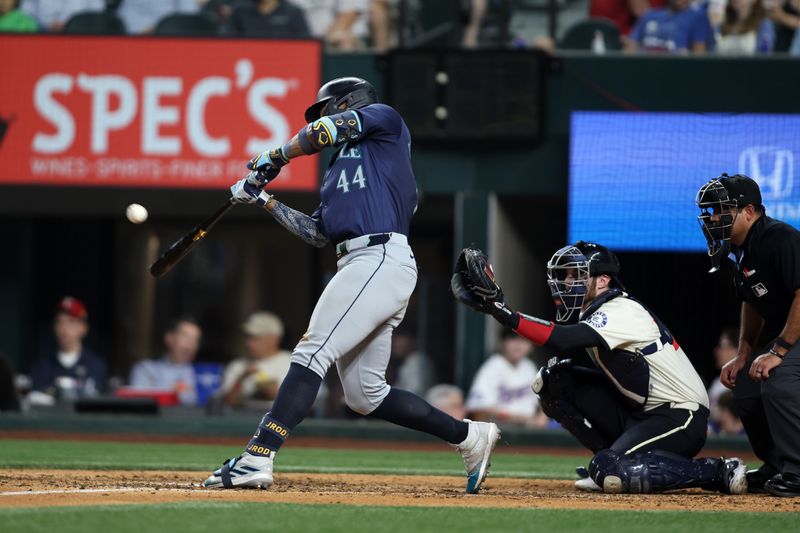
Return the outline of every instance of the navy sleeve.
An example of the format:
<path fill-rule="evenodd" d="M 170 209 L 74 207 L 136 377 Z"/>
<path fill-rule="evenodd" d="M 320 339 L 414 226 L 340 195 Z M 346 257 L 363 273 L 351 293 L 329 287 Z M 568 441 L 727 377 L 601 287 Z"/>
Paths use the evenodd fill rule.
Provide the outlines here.
<path fill-rule="evenodd" d="M 361 129 L 362 132 L 361 137 L 378 136 L 385 136 L 393 138 L 399 136 L 402 130 L 402 120 L 398 112 L 388 105 L 378 103 L 356 110 L 362 122 Z"/>
<path fill-rule="evenodd" d="M 605 340 L 593 329 L 585 323 L 579 323 L 570 325 L 562 325 L 556 324 L 546 344 L 547 347 L 551 347 L 559 351 L 565 351 L 579 348 L 598 347 L 608 348 Z"/>

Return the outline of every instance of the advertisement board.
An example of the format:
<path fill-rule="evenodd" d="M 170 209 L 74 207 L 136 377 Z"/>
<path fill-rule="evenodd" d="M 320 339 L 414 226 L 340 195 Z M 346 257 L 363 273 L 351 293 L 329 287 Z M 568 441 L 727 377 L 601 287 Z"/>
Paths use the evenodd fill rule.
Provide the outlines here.
<path fill-rule="evenodd" d="M 0 43 L 0 184 L 202 188 L 224 188 L 247 173 L 245 162 L 256 153 L 288 141 L 305 123 L 303 115 L 320 85 L 321 51 L 317 41 L 49 36 L 2 36 Z M 299 158 L 285 168 L 271 189 L 314 190 L 318 184 L 318 157 Z"/>
<path fill-rule="evenodd" d="M 800 115 L 663 113 L 646 112 L 573 112 L 571 127 L 568 233 L 569 241 L 594 240 L 617 250 L 668 251 L 705 251 L 706 243 L 697 221 L 696 193 L 705 182 L 725 172 L 730 175 L 741 173 L 751 177 L 759 184 L 767 214 L 800 228 L 800 168 Z"/>

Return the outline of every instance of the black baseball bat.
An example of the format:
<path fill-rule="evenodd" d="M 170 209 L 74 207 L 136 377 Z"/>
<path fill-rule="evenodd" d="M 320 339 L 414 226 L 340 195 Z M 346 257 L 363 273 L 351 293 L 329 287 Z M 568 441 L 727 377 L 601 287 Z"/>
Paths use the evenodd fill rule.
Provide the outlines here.
<path fill-rule="evenodd" d="M 232 208 L 235 204 L 231 198 L 221 207 L 205 220 L 169 247 L 150 267 L 150 274 L 155 277 L 160 277 L 167 273 L 191 251 L 194 247 L 198 245 L 220 218 Z"/>

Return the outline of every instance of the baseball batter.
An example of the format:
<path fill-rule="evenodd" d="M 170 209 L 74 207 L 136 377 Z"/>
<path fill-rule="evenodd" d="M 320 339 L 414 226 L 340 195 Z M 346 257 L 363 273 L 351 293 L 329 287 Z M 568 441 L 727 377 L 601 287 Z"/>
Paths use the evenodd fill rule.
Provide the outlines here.
<path fill-rule="evenodd" d="M 578 349 L 586 349 L 595 369 L 573 365 L 569 358 L 558 361 L 540 371 L 533 385 L 546 414 L 555 419 L 595 454 L 588 469 L 579 468 L 578 473 L 584 478 L 576 483 L 577 489 L 621 493 L 646 493 L 692 487 L 697 487 L 729 493 L 746 492 L 746 466 L 738 459 L 692 459 L 704 446 L 709 412 L 706 391 L 700 378 L 672 334 L 652 312 L 625 292 L 618 278 L 619 262 L 614 254 L 601 245 L 581 241 L 557 251 L 547 264 L 548 284 L 558 309 L 557 324 L 511 311 L 492 276 L 481 275 L 492 271 L 485 256 L 466 251 L 466 268 L 453 275 L 453 292 L 460 301 L 492 316 L 536 344 L 551 347 L 562 353 Z"/>
<path fill-rule="evenodd" d="M 316 248 L 335 244 L 338 271 L 324 290 L 312 314 L 308 329 L 292 353 L 292 365 L 280 388 L 271 411 L 265 414 L 242 455 L 227 461 L 204 482 L 207 488 L 257 487 L 266 488 L 272 484 L 273 459 L 287 437 L 310 410 L 327 370 L 335 363 L 343 386 L 346 402 L 353 411 L 434 435 L 454 445 L 462 453 L 467 471 L 467 492 L 476 493 L 486 475 L 492 450 L 500 435 L 496 424 L 457 420 L 433 407 L 414 394 L 388 386 L 384 376 L 390 358 L 391 334 L 402 320 L 417 279 L 417 266 L 407 239 L 410 222 L 417 208 L 417 190 L 410 159 L 411 137 L 402 117 L 391 107 L 378 103 L 373 86 L 361 78 L 337 78 L 320 87 L 316 102 L 305 111 L 306 125 L 286 144 L 255 156 L 248 164 L 252 172 L 230 188 L 236 202 L 260 205 L 288 230 Z M 320 205 L 310 217 L 277 201 L 263 189 L 292 158 L 316 153 L 327 147 L 339 148 L 322 179 Z"/>

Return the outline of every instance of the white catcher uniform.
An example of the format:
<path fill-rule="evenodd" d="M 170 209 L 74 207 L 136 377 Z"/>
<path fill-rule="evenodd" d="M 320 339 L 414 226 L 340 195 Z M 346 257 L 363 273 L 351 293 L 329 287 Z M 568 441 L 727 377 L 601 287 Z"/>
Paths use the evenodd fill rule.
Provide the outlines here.
<path fill-rule="evenodd" d="M 592 306 L 581 315 L 581 321 L 589 326 L 601 337 L 605 346 L 586 349 L 591 358 L 623 395 L 648 411 L 663 405 L 695 411 L 701 406 L 708 408 L 708 396 L 701 379 L 678 343 L 666 335 L 666 328 L 662 330 L 649 311 L 641 304 L 623 292 L 618 296 L 608 299 L 602 297 L 597 299 L 603 303 L 598 307 Z M 617 350 L 633 354 L 642 353 L 642 372 L 631 371 L 633 366 L 630 360 L 619 356 Z"/>

